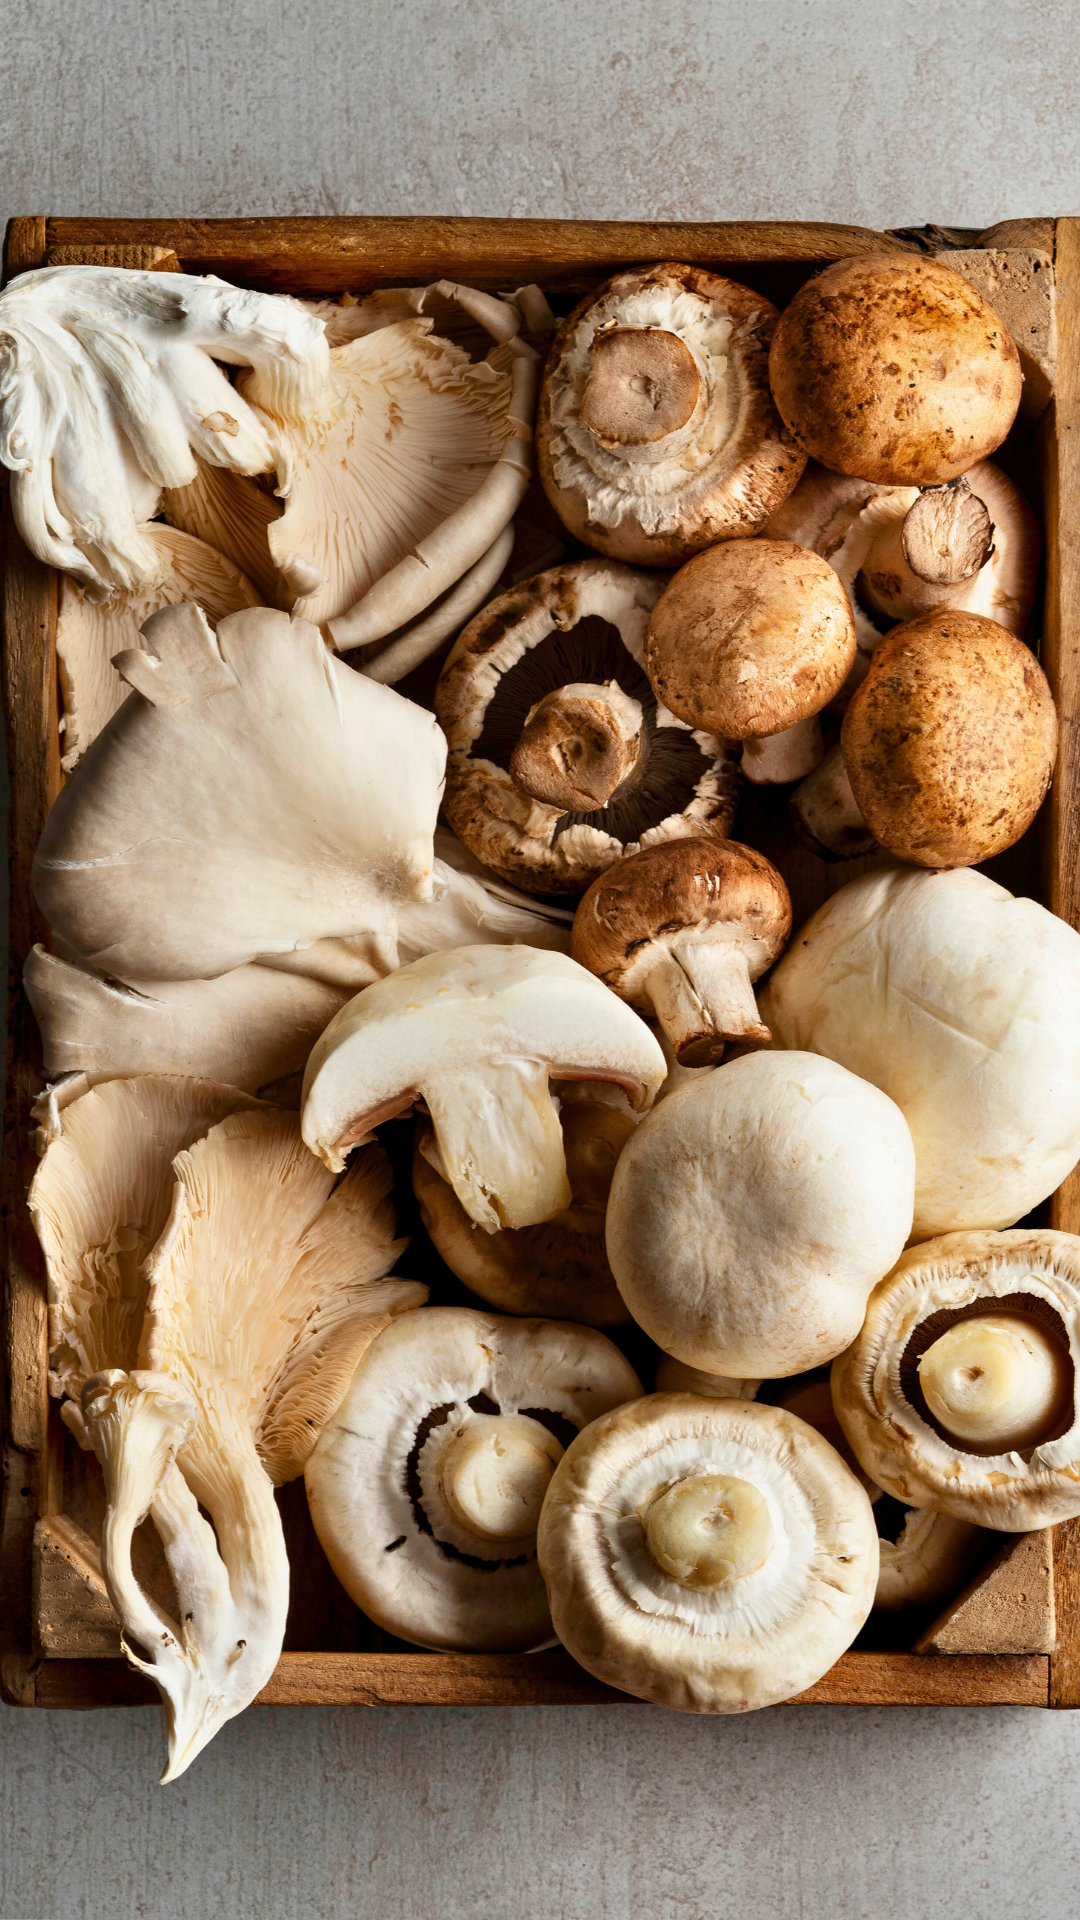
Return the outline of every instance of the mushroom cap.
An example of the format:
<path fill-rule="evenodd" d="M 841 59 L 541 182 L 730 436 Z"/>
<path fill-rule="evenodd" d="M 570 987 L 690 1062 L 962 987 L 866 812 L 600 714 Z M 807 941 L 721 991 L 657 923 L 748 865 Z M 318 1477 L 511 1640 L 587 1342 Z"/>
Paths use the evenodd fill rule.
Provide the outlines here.
<path fill-rule="evenodd" d="M 780 874 L 760 852 L 734 841 L 696 839 L 661 843 L 626 857 L 594 881 L 578 907 L 571 935 L 571 955 L 621 997 L 645 1012 L 653 1012 L 647 985 L 652 968 L 687 940 L 736 949 L 745 956 L 751 981 L 759 977 L 780 954 L 791 927 L 790 897 Z"/>
<path fill-rule="evenodd" d="M 981 1527 L 1007 1531 L 1033 1530 L 1080 1515 L 1080 1416 L 1076 1402 L 1076 1369 L 1080 1354 L 1080 1238 L 1052 1230 L 1023 1228 L 1001 1233 L 986 1231 L 946 1234 L 909 1249 L 872 1294 L 861 1333 L 833 1368 L 833 1403 L 854 1452 L 875 1483 L 909 1505 L 943 1512 Z M 972 1454 L 933 1422 L 918 1384 L 918 1356 L 946 1327 L 975 1313 L 992 1314 L 1005 1309 L 1039 1322 L 1068 1354 L 1072 1376 L 1067 1408 L 1042 1443 L 1017 1451 Z"/>
<path fill-rule="evenodd" d="M 875 1088 L 813 1055 L 758 1052 L 736 1059 L 665 1099 L 639 1127 L 615 1167 L 607 1218 L 607 1245 L 613 1273 L 632 1316 L 666 1353 L 699 1369 L 729 1376 L 779 1377 L 806 1371 L 834 1357 L 857 1334 L 870 1290 L 897 1259 L 910 1233 L 915 1156 L 903 1114 Z"/>
<path fill-rule="evenodd" d="M 658 699 L 686 724 L 732 739 L 758 738 L 781 732 L 820 711 L 839 692 L 856 658 L 856 631 L 848 596 L 833 569 L 820 556 L 786 541 L 758 540 L 716 546 L 692 559 L 675 575 L 650 616 L 645 667 Z"/>
<path fill-rule="evenodd" d="M 907 253 L 881 253 L 835 262 L 806 283 L 781 315 L 770 348 L 770 380 L 777 407 L 796 443 L 830 470 L 889 485 L 927 486 L 953 479 L 990 454 L 1005 439 L 1019 405 L 1022 378 L 1016 345 L 996 312 L 965 278 L 940 261 Z"/>
<path fill-rule="evenodd" d="M 454 831 L 483 865 L 528 891 L 577 893 L 622 855 L 654 840 L 729 832 L 734 816 L 739 780 L 732 755 L 715 735 L 690 729 L 657 704 L 644 670 L 645 633 L 650 613 L 662 589 L 661 579 L 599 558 L 549 569 L 497 596 L 466 628 L 451 651 L 436 688 L 435 708 L 449 745 L 445 813 Z M 614 684 L 643 707 L 646 749 L 635 770 L 602 809 L 570 814 L 518 790 L 509 772 L 511 758 L 531 710 L 554 690 L 579 683 Z"/>
<path fill-rule="evenodd" d="M 794 486 L 805 464 L 783 427 L 768 386 L 768 345 L 778 311 L 758 293 L 695 267 L 663 263 L 618 274 L 587 296 L 559 329 L 551 348 L 542 384 L 536 431 L 537 462 L 545 493 L 574 536 L 615 560 L 671 567 L 714 541 L 751 535 Z M 593 372 L 606 378 L 605 407 L 618 422 L 614 436 L 593 430 L 588 421 Z M 643 338 L 648 365 L 638 366 Z M 656 437 L 657 418 L 666 430 Z"/>
<path fill-rule="evenodd" d="M 737 1379 L 709 1373 L 664 1356 L 657 1369 L 655 1389 L 659 1392 L 695 1393 L 710 1398 L 752 1401 L 762 1383 L 759 1379 Z"/>
<path fill-rule="evenodd" d="M 1052 694 L 1037 660 L 1024 643 L 995 622 L 967 612 L 944 608 L 895 627 L 877 644 L 866 677 L 851 699 L 841 730 L 844 760 L 856 800 L 878 844 L 902 859 L 927 868 L 964 867 L 983 861 L 1013 845 L 1029 827 L 1049 787 L 1057 750 L 1058 724 Z"/>
<path fill-rule="evenodd" d="M 914 1139 L 917 1171 L 913 1237 L 919 1240 L 962 1227 L 1008 1227 L 1054 1190 L 1080 1157 L 1080 935 L 1030 898 L 1015 898 L 989 878 L 968 868 L 936 873 L 902 870 L 865 874 L 838 891 L 803 928 L 765 985 L 758 1006 L 778 1045 L 824 1054 L 884 1090 L 903 1111 Z"/>
<path fill-rule="evenodd" d="M 982 1527 L 940 1512 L 910 1508 L 895 1541 L 879 1536 L 879 1573 L 874 1605 L 875 1612 L 893 1612 L 906 1607 L 940 1606 L 964 1585 L 977 1565 L 985 1536 Z"/>
<path fill-rule="evenodd" d="M 691 1712 L 741 1712 L 785 1701 L 820 1678 L 854 1639 L 872 1608 L 878 1565 L 877 1535 L 868 1496 L 832 1447 L 798 1418 L 770 1405 L 665 1393 L 646 1397 L 600 1417 L 573 1443 L 555 1471 L 542 1511 L 538 1543 L 556 1633 L 575 1659 L 600 1680 L 658 1704 Z M 749 1483 L 765 1503 L 773 1534 L 773 1549 L 759 1569 L 708 1590 L 697 1590 L 664 1574 L 647 1547 L 644 1518 L 658 1494 L 688 1477 L 726 1474 Z"/>
<path fill-rule="evenodd" d="M 443 1491 L 439 1467 L 444 1446 L 457 1432 L 482 1429 L 496 1418 L 526 1417 L 559 1453 L 597 1415 L 640 1394 L 640 1382 L 618 1349 L 593 1329 L 532 1319 L 512 1320 L 463 1308 L 435 1307 L 403 1315 L 374 1342 L 360 1363 L 337 1416 L 324 1431 L 306 1467 L 307 1495 L 316 1532 L 338 1579 L 364 1612 L 384 1629 L 425 1647 L 488 1651 L 525 1650 L 546 1642 L 552 1634 L 547 1602 L 536 1559 L 534 1530 L 504 1544 L 483 1540 L 453 1513 Z"/>

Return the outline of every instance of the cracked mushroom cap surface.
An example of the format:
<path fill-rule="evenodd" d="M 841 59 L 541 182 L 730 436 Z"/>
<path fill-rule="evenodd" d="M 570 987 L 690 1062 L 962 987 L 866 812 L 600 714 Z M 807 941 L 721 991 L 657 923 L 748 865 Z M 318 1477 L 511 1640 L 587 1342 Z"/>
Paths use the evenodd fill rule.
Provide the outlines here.
<path fill-rule="evenodd" d="M 758 293 L 699 269 L 674 262 L 620 273 L 585 298 L 558 330 L 542 382 L 537 428 L 537 462 L 547 497 L 573 535 L 615 560 L 670 567 L 711 542 L 751 535 L 794 486 L 805 462 L 781 423 L 768 386 L 768 348 L 778 311 Z"/>
<path fill-rule="evenodd" d="M 1080 1238 L 1044 1228 L 945 1234 L 910 1248 L 871 1296 L 862 1331 L 833 1367 L 833 1404 L 852 1448 L 872 1480 L 900 1501 L 998 1531 L 1028 1531 L 1076 1517 L 1080 1510 L 1080 1419 L 1076 1402 L 1076 1366 L 1080 1351 Z M 960 1437 L 949 1420 L 966 1426 Z M 1030 1416 L 1026 1433 L 1016 1423 Z"/>
<path fill-rule="evenodd" d="M 616 1281 L 634 1319 L 667 1354 L 705 1372 L 773 1379 L 807 1371 L 835 1357 L 857 1334 L 871 1290 L 895 1262 L 911 1231 L 915 1155 L 903 1114 L 875 1088 L 815 1055 L 755 1052 L 732 1061 L 664 1100 L 640 1125 L 615 1167 L 607 1218 L 608 1251 Z"/>
<path fill-rule="evenodd" d="M 839 890 L 797 934 L 760 995 L 759 1008 L 778 1046 L 808 1050 L 835 1060 L 888 1094 L 908 1119 L 916 1154 L 914 1239 L 967 1227 L 1009 1227 L 1058 1186 L 1080 1155 L 1080 935 L 1032 899 L 1013 896 L 983 874 L 967 868 L 935 873 L 910 869 L 866 874 Z"/>
<path fill-rule="evenodd" d="M 539 1551 L 556 1633 L 575 1659 L 597 1678 L 656 1704 L 697 1713 L 735 1713 L 779 1703 L 814 1683 L 852 1642 L 871 1610 L 878 1568 L 878 1540 L 868 1496 L 833 1448 L 801 1420 L 773 1406 L 668 1393 L 642 1398 L 599 1418 L 570 1448 L 557 1469 L 540 1518 Z"/>
<path fill-rule="evenodd" d="M 675 575 L 652 613 L 646 645 L 645 667 L 658 699 L 687 725 L 733 739 L 755 739 L 780 733 L 820 712 L 844 685 L 857 652 L 855 627 L 848 596 L 836 573 L 819 555 L 789 542 L 760 539 L 720 545 L 696 556 Z"/>
<path fill-rule="evenodd" d="M 966 279 L 944 263 L 924 256 L 898 252 L 866 255 L 833 263 L 803 286 L 780 317 L 770 347 L 770 380 L 777 407 L 797 445 L 827 468 L 885 485 L 928 486 L 955 478 L 992 453 L 1009 432 L 1019 404 L 1022 378 L 1016 345 L 997 313 Z"/>
<path fill-rule="evenodd" d="M 875 839 L 883 848 L 916 866 L 936 868 L 969 867 L 1011 847 L 1029 828 L 1050 785 L 1058 744 L 1058 717 L 1047 680 L 1032 652 L 1003 626 L 974 614 L 951 609 L 930 612 L 893 629 L 877 645 L 865 677 L 849 704 L 842 727 L 843 756 L 854 797 Z"/>
<path fill-rule="evenodd" d="M 733 756 L 715 734 L 692 730 L 658 703 L 644 670 L 645 638 L 650 613 L 663 587 L 660 578 L 597 558 L 550 569 L 500 595 L 473 620 L 457 640 L 440 677 L 434 703 L 449 746 L 445 811 L 453 829 L 482 865 L 530 892 L 578 893 L 621 855 L 660 840 L 702 834 L 727 835 L 734 818 L 739 780 Z M 631 770 L 600 807 L 579 808 L 546 802 L 515 784 L 510 764 L 536 708 L 565 689 L 598 694 L 611 687 L 640 710 L 641 745 Z"/>
<path fill-rule="evenodd" d="M 436 1307 L 404 1315 L 376 1340 L 360 1364 L 336 1419 L 326 1428 L 306 1468 L 309 1504 L 318 1537 L 340 1582 L 365 1613 L 386 1630 L 422 1646 L 465 1651 L 525 1651 L 551 1638 L 549 1606 L 535 1555 L 539 1509 L 559 1459 L 588 1422 L 642 1392 L 637 1376 L 617 1348 L 593 1329 L 534 1319 L 514 1320 L 462 1308 Z"/>

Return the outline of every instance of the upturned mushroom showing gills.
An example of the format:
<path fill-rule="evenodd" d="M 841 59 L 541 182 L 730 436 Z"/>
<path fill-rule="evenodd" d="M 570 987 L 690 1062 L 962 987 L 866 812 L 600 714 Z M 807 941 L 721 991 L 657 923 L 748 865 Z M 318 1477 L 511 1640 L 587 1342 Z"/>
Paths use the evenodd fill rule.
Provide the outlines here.
<path fill-rule="evenodd" d="M 1076 1366 L 1080 1351 L 1080 1238 L 1046 1229 L 946 1234 L 909 1249 L 871 1296 L 863 1329 L 833 1369 L 833 1402 L 852 1448 L 874 1481 L 903 1502 L 1003 1532 L 1038 1529 L 1080 1515 L 1080 1420 L 1077 1407 Z"/>
<path fill-rule="evenodd" d="M 692 266 L 664 263 L 619 274 L 588 296 L 562 325 L 553 343 L 542 383 L 537 429 L 538 465 L 545 492 L 573 536 L 612 558 L 637 564 L 671 566 L 713 542 L 752 534 L 794 486 L 805 463 L 780 421 L 768 387 L 768 347 L 778 312 L 766 299 L 748 289 Z"/>
<path fill-rule="evenodd" d="M 632 1316 L 666 1354 L 709 1373 L 765 1379 L 797 1374 L 830 1361 L 857 1334 L 871 1289 L 896 1260 L 910 1233 L 915 1155 L 902 1113 L 875 1088 L 814 1055 L 757 1052 L 728 1063 L 663 1101 L 641 1124 L 624 1149 L 613 1176 L 607 1219 L 607 1246 L 613 1274 Z"/>
<path fill-rule="evenodd" d="M 734 818 L 739 779 L 733 756 L 714 732 L 693 729 L 659 702 L 644 671 L 645 634 L 662 585 L 660 578 L 599 559 L 549 569 L 499 596 L 460 634 L 435 689 L 435 707 L 449 744 L 445 813 L 458 836 L 484 866 L 530 892 L 579 893 L 612 862 L 644 845 L 691 836 L 727 834 Z"/>
<path fill-rule="evenodd" d="M 1049 787 L 1057 752 L 1058 723 L 1052 694 L 1037 660 L 1024 643 L 996 623 L 971 613 L 930 612 L 895 628 L 881 640 L 843 718 L 841 744 L 853 798 L 871 834 L 882 847 L 911 864 L 936 869 L 971 866 L 1011 847 L 1030 826 Z"/>
<path fill-rule="evenodd" d="M 594 1421 L 560 1460 L 544 1503 L 537 1543 L 555 1630 L 566 1649 L 595 1677 L 655 1704 L 697 1713 L 736 1713 L 779 1703 L 816 1682 L 851 1643 L 872 1610 L 878 1567 L 878 1540 L 868 1496 L 834 1449 L 803 1421 L 775 1406 L 663 1393 L 632 1402 Z"/>
<path fill-rule="evenodd" d="M 824 751 L 815 717 L 843 687 L 856 657 L 856 630 L 846 591 L 833 569 L 818 555 L 787 541 L 758 540 L 720 545 L 696 556 L 675 575 L 650 616 L 645 667 L 658 700 L 686 724 L 743 743 L 742 771 L 758 782 L 784 782 L 808 774 Z"/>
<path fill-rule="evenodd" d="M 780 954 L 791 928 L 791 902 L 781 875 L 761 853 L 732 841 L 680 840 L 646 848 L 616 864 L 594 882 L 579 905 L 572 932 L 571 955 L 640 1012 L 657 1017 L 682 1066 L 697 1067 L 718 1063 L 728 1040 L 747 1046 L 771 1044 L 769 1033 L 758 1015 L 752 984 Z"/>
<path fill-rule="evenodd" d="M 433 717 L 330 657 L 314 627 L 261 607 L 228 616 L 213 635 L 200 609 L 188 603 L 157 612 L 144 626 L 144 647 L 118 656 L 120 673 L 135 690 L 108 724 L 55 802 L 39 843 L 32 874 L 36 899 L 70 957 L 127 981 L 207 979 L 258 958 L 292 954 L 326 936 L 364 934 L 393 941 L 399 904 L 431 898 L 434 831 L 446 748 Z"/>
<path fill-rule="evenodd" d="M 326 1427 L 307 1465 L 306 1486 L 314 1526 L 337 1578 L 365 1613 L 385 1630 L 422 1646 L 467 1651 L 526 1651 L 550 1640 L 552 1628 L 536 1554 L 536 1524 L 554 1472 L 565 1450 L 596 1416 L 641 1394 L 639 1379 L 617 1348 L 592 1329 L 533 1319 L 513 1320 L 460 1308 L 436 1307 L 404 1315 L 374 1342 L 359 1365 L 336 1418 Z"/>
<path fill-rule="evenodd" d="M 801 930 L 759 997 L 759 1009 L 778 1046 L 809 1050 L 837 1061 L 890 1095 L 908 1119 L 916 1154 L 915 1240 L 966 1227 L 1008 1227 L 1053 1191 L 1080 1158 L 1080 934 L 1031 899 L 1016 898 L 982 874 L 966 868 L 937 874 L 909 869 L 866 874 L 838 891 Z"/>
<path fill-rule="evenodd" d="M 889 486 L 936 486 L 965 473 L 1003 442 L 1019 406 L 1022 378 L 1016 345 L 994 309 L 963 276 L 938 260 L 905 252 L 872 254 L 835 262 L 807 282 L 780 316 L 770 347 L 770 381 L 777 408 L 796 444 L 829 469 Z"/>
<path fill-rule="evenodd" d="M 607 1081 L 624 1088 L 635 1111 L 647 1109 L 665 1075 L 664 1055 L 646 1025 L 585 970 L 563 954 L 510 946 L 471 947 L 428 955 L 365 990 L 342 1008 L 315 1045 L 305 1071 L 302 1133 L 309 1147 L 334 1171 L 340 1170 L 351 1147 L 369 1137 L 371 1129 L 425 1101 L 445 1175 L 469 1217 L 486 1230 L 527 1227 L 556 1217 L 571 1205 L 562 1132 L 549 1084 L 560 1080 Z"/>

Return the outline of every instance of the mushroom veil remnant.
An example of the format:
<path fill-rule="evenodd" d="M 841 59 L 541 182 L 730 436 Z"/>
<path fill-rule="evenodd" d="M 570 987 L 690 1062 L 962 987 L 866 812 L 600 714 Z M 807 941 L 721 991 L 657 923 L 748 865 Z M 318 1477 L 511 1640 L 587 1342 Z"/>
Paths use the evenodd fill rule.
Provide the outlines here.
<path fill-rule="evenodd" d="M 752 534 L 793 488 L 805 463 L 784 428 L 769 392 L 766 355 L 778 312 L 766 299 L 744 287 L 689 265 L 663 263 L 618 274 L 587 297 L 562 325 L 551 348 L 542 386 L 537 429 L 538 466 L 545 491 L 570 533 L 613 559 L 647 565 L 674 566 L 713 542 Z"/>

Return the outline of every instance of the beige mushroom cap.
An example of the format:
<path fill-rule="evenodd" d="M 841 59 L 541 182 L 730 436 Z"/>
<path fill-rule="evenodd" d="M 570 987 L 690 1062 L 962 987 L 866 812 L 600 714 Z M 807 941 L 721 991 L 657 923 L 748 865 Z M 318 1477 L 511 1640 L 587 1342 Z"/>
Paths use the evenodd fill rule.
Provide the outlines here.
<path fill-rule="evenodd" d="M 805 463 L 783 428 L 768 386 L 768 343 L 777 318 L 776 309 L 757 293 L 695 267 L 663 263 L 618 274 L 587 296 L 557 331 L 544 374 L 536 431 L 538 467 L 547 497 L 573 535 L 615 560 L 671 567 L 711 542 L 751 535 L 793 488 Z"/>
<path fill-rule="evenodd" d="M 1011 847 L 1030 826 L 1050 784 L 1057 750 L 1058 720 L 1047 680 L 1030 649 L 998 623 L 960 610 L 933 611 L 895 628 L 881 640 L 845 715 L 842 733 L 843 756 L 854 796 L 875 839 L 887 850 L 916 865 L 935 868 L 971 866 Z"/>
<path fill-rule="evenodd" d="M 756 1052 L 735 1060 L 664 1100 L 641 1124 L 617 1163 L 608 1207 L 607 1238 L 612 1270 L 633 1317 L 665 1352 L 699 1369 L 730 1376 L 781 1377 L 809 1370 L 836 1356 L 858 1332 L 869 1292 L 898 1256 L 910 1234 L 915 1156 L 903 1114 L 874 1088 L 814 1055 Z"/>
<path fill-rule="evenodd" d="M 852 1448 L 872 1480 L 906 1504 L 942 1512 L 985 1528 L 1026 1532 L 1080 1515 L 1080 1419 L 1076 1403 L 1076 1366 L 1080 1353 L 1080 1238 L 1047 1229 L 1017 1229 L 1007 1232 L 949 1233 L 909 1249 L 872 1294 L 861 1333 L 833 1368 L 833 1402 Z M 943 1333 L 959 1324 L 972 1331 L 1004 1315 L 1048 1335 L 1061 1360 L 1046 1400 L 1041 1437 L 1027 1446 L 992 1448 L 992 1425 L 985 1445 L 963 1444 L 932 1415 L 923 1388 L 922 1360 Z M 1016 1394 L 1007 1395 L 1005 1414 L 1015 1409 Z"/>
<path fill-rule="evenodd" d="M 536 1514 L 555 1464 L 581 1429 L 610 1408 L 641 1394 L 640 1382 L 618 1349 L 593 1329 L 532 1319 L 513 1320 L 461 1308 L 435 1307 L 403 1315 L 367 1351 L 335 1420 L 325 1429 L 307 1465 L 306 1481 L 313 1522 L 331 1565 L 352 1599 L 382 1628 L 425 1647 L 506 1652 L 534 1648 L 551 1638 L 551 1622 L 535 1550 Z"/>
<path fill-rule="evenodd" d="M 871 1611 L 878 1568 L 877 1534 L 868 1497 L 833 1448 L 802 1421 L 776 1407 L 678 1394 L 658 1394 L 631 1403 L 599 1418 L 571 1446 L 556 1470 L 543 1509 L 537 1543 L 556 1633 L 575 1659 L 598 1679 L 660 1705 L 693 1712 L 740 1712 L 779 1703 L 816 1682 L 850 1644 Z M 666 1570 L 656 1551 L 685 1542 L 687 1534 L 710 1572 L 726 1546 L 734 1572 L 710 1585 Z M 668 1517 L 673 1497 L 691 1512 Z"/>
<path fill-rule="evenodd" d="M 720 545 L 696 556 L 676 574 L 650 616 L 645 665 L 659 700 L 688 725 L 739 740 L 775 735 L 819 712 L 840 690 L 856 658 L 856 630 L 847 594 L 833 569 L 819 556 L 788 541 L 759 540 Z"/>

